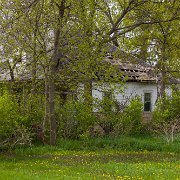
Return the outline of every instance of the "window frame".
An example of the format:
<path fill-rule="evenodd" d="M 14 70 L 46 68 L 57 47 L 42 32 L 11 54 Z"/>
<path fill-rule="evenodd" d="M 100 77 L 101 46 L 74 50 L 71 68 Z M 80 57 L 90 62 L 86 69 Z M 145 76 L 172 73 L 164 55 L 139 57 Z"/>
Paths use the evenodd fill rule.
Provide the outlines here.
<path fill-rule="evenodd" d="M 144 97 L 143 102 L 143 111 L 146 112 L 152 112 L 152 91 L 144 91 L 144 94 L 143 99 Z M 148 93 L 149 97 L 146 96 Z M 149 105 L 145 105 L 148 103 L 149 103 Z M 148 97 L 148 101 L 147 99 Z"/>

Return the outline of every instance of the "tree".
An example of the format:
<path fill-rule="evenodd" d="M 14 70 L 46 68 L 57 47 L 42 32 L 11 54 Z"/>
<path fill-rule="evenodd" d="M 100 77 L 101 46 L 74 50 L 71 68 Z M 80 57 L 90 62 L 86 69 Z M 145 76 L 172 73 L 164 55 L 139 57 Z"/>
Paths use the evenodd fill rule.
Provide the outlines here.
<path fill-rule="evenodd" d="M 165 1 L 155 8 L 151 8 L 151 12 L 148 13 L 156 23 L 150 26 L 146 24 L 138 28 L 134 32 L 134 37 L 131 38 L 132 40 L 130 44 L 131 48 L 130 48 L 134 53 L 134 55 L 143 60 L 147 62 L 151 65 L 155 66 L 156 73 L 160 75 L 159 78 L 160 88 L 159 93 L 159 97 L 165 96 L 165 90 L 169 83 L 173 80 L 179 78 L 179 61 L 178 57 L 179 53 L 179 40 L 178 42 L 179 36 L 179 26 L 177 26 L 179 19 L 179 1 L 174 0 L 172 1 Z M 127 40 L 125 44 L 128 44 Z M 169 21 L 165 20 L 169 19 Z"/>
<path fill-rule="evenodd" d="M 178 91 L 173 93 L 172 97 L 169 97 L 165 95 L 161 98 L 159 100 L 154 112 L 153 111 L 152 131 L 158 134 L 163 135 L 168 143 L 174 141 L 174 136 L 178 134 L 180 130 L 180 115 L 179 111 L 180 105 L 180 92 Z"/>
<path fill-rule="evenodd" d="M 36 66 L 41 63 L 41 64 L 44 69 L 44 73 L 46 94 L 46 112 L 45 119 L 50 122 L 50 144 L 55 144 L 56 136 L 56 121 L 54 116 L 55 114 L 55 107 L 54 102 L 56 81 L 57 75 L 61 77 L 63 76 L 72 75 L 72 70 L 68 67 L 73 67 L 73 72 L 78 76 L 86 70 L 77 70 L 85 57 L 86 59 L 88 53 L 93 54 L 86 48 L 93 47 L 89 40 L 94 37 L 93 33 L 88 39 L 88 33 L 94 32 L 90 28 L 90 21 L 83 21 L 90 13 L 92 17 L 94 8 L 93 1 L 89 1 L 89 4 L 83 0 L 73 4 L 71 1 L 62 0 L 61 2 L 51 1 L 21 1 L 21 0 L 14 2 L 8 1 L 8 3 L 4 3 L 4 8 L 7 4 L 8 8 L 13 9 L 11 22 L 13 27 L 10 33 L 17 33 L 17 40 L 23 48 L 23 50 L 29 58 L 31 57 L 30 63 L 32 68 L 33 75 L 31 80 L 35 80 L 36 76 Z M 88 68 L 90 64 L 87 59 L 84 68 Z M 26 22 L 28 26 L 24 27 L 24 22 Z M 78 47 L 79 54 L 75 53 Z M 88 9 L 86 9 L 84 5 L 88 5 Z M 64 66 L 67 62 L 69 66 Z M 78 68 L 74 68 L 75 63 Z M 24 44 L 23 39 L 27 40 Z M 67 71 L 66 75 L 62 74 Z"/>
<path fill-rule="evenodd" d="M 21 0 L 13 1 L 9 0 L 5 2 L 1 2 L 1 7 L 2 11 L 1 16 L 3 20 L 1 24 L 4 30 L 5 37 L 9 36 L 8 45 L 10 45 L 13 38 L 17 47 L 11 46 L 16 49 L 26 56 L 25 67 L 26 71 L 31 71 L 32 87 L 32 93 L 36 91 L 36 79 L 42 77 L 45 82 L 45 95 L 46 99 L 45 108 L 45 124 L 50 124 L 50 144 L 54 145 L 56 141 L 56 132 L 57 126 L 55 116 L 55 94 L 57 86 L 61 88 L 66 83 L 69 88 L 74 88 L 81 81 L 85 81 L 89 90 L 92 79 L 98 79 L 97 72 L 102 72 L 107 74 L 103 77 L 109 77 L 115 70 L 106 65 L 105 69 L 102 60 L 106 53 L 105 46 L 107 42 L 112 42 L 125 51 L 125 46 L 124 41 L 130 37 L 134 37 L 137 30 L 143 25 L 151 26 L 155 24 L 174 21 L 177 17 L 154 18 L 161 10 L 165 6 L 161 2 L 130 0 L 126 1 L 122 0 L 79 0 L 75 2 L 72 0 L 63 0 L 59 1 L 55 0 Z M 5 42 L 1 41 L 3 48 L 7 50 Z M 7 12 L 9 14 L 8 19 L 6 16 Z M 152 8 L 156 10 L 151 12 Z"/>

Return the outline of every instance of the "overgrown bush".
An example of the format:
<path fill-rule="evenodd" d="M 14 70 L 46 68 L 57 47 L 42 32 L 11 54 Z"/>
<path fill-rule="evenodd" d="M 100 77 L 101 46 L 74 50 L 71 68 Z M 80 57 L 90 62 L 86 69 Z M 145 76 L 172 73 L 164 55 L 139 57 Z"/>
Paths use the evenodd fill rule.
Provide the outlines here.
<path fill-rule="evenodd" d="M 32 141 L 33 134 L 32 133 L 28 128 L 23 125 L 19 125 L 19 126 L 14 127 L 13 131 L 10 133 L 12 134 L 8 136 L 10 137 L 5 137 L 7 138 L 2 141 L 0 141 L 0 150 L 13 148 L 19 146 L 17 147 L 22 146 L 20 147 L 24 146 L 31 145 Z"/>
<path fill-rule="evenodd" d="M 129 105 L 125 108 L 123 112 L 122 112 L 117 115 L 118 121 L 114 128 L 114 132 L 112 133 L 116 136 L 123 135 L 137 135 L 141 134 L 142 126 L 142 109 L 143 105 L 140 98 L 138 97 L 131 99 Z"/>
<path fill-rule="evenodd" d="M 31 95 L 26 95 L 26 96 L 25 100 L 21 100 L 20 107 L 19 106 L 22 115 L 26 116 L 27 120 L 28 121 L 24 122 L 26 126 L 30 127 L 31 125 L 36 124 L 41 124 L 43 122 L 44 114 L 44 97 L 43 99 L 42 95 L 38 95 L 32 94 L 34 95 L 29 94 Z"/>
<path fill-rule="evenodd" d="M 20 99 L 16 94 L 10 94 L 6 89 L 0 97 L 0 125 L 1 123 L 0 130 L 0 145 L 7 148 L 9 147 L 13 147 L 17 145 L 27 145 L 31 144 L 32 137 L 31 127 L 34 123 L 38 123 L 42 121 L 43 115 L 43 111 L 41 105 L 40 99 L 35 96 L 28 98 L 28 94 L 26 97 Z"/>
<path fill-rule="evenodd" d="M 64 138 L 68 138 L 75 139 L 79 138 L 80 136 L 87 132 L 88 128 L 94 124 L 95 120 L 95 116 L 93 115 L 91 107 L 84 102 L 78 101 L 80 102 L 76 101 L 71 100 L 71 101 L 66 102 L 63 106 L 58 108 L 56 111 L 56 115 L 59 127 L 58 131 L 58 135 Z"/>
<path fill-rule="evenodd" d="M 152 129 L 154 133 L 164 135 L 168 143 L 174 141 L 174 137 L 180 130 L 180 93 L 179 91 L 173 93 L 172 96 L 167 96 L 167 95 L 157 101 L 156 107 L 153 113 L 153 119 L 152 123 L 153 127 Z"/>
<path fill-rule="evenodd" d="M 111 135 L 112 131 L 114 130 L 114 126 L 115 126 L 118 120 L 118 113 L 116 112 L 105 112 L 107 113 L 103 112 L 105 113 L 99 112 L 101 113 L 95 113 L 96 119 L 95 126 L 99 125 L 99 126 L 103 128 L 104 132 L 104 135 L 107 136 Z"/>
<path fill-rule="evenodd" d="M 115 105 L 116 105 L 116 100 L 107 100 L 101 107 L 101 102 L 99 103 L 101 111 L 99 112 L 92 112 L 92 108 L 89 105 L 82 101 L 70 101 L 66 102 L 63 106 L 58 108 L 56 112 L 56 115 L 59 127 L 58 134 L 60 137 L 72 139 L 78 139 L 81 135 L 94 136 L 109 136 L 114 135 L 112 136 L 129 135 L 140 135 L 142 128 L 142 109 L 143 105 L 140 98 L 136 96 L 136 98 L 130 100 L 129 104 L 124 108 L 123 112 L 118 110 Z M 109 108 L 101 109 L 105 106 Z M 93 132 L 97 130 L 99 132 Z M 96 105 L 97 106 L 98 102 Z"/>
<path fill-rule="evenodd" d="M 105 97 L 102 102 L 102 100 L 96 100 L 96 103 L 97 109 L 101 110 L 99 112 L 95 113 L 97 118 L 96 125 L 98 124 L 99 125 L 103 128 L 106 136 L 107 136 L 111 135 L 114 130 L 114 128 L 122 114 L 123 109 L 124 111 L 125 106 L 120 106 L 123 105 L 119 103 L 111 93 L 111 97 Z"/>
<path fill-rule="evenodd" d="M 123 104 L 118 103 L 115 98 L 112 97 L 111 99 L 106 99 L 102 102 L 99 103 L 99 104 L 101 108 L 101 112 L 97 113 L 97 120 L 96 124 L 100 125 L 104 130 L 106 136 L 110 136 L 131 135 L 137 135 L 141 134 L 142 130 L 142 110 L 143 105 L 141 101 L 140 97 L 129 99 L 129 101 L 123 102 Z"/>
<path fill-rule="evenodd" d="M 17 101 L 16 102 L 16 97 L 7 93 L 8 92 L 4 92 L 2 96 L 0 96 L 0 125 L 1 123 L 0 130 L 0 135 L 4 137 L 8 137 L 14 130 L 20 124 L 27 120 L 26 116 L 22 116 L 20 112 L 20 107 Z"/>

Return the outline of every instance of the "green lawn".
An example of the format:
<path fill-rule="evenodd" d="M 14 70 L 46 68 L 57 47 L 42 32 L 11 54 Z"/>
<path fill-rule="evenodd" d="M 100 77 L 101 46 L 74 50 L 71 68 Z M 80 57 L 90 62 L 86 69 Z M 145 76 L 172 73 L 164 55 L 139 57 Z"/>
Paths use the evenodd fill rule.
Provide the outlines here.
<path fill-rule="evenodd" d="M 0 179 L 4 180 L 25 179 L 86 179 L 151 179 L 155 179 L 176 180 L 180 179 L 180 155 L 177 153 L 140 151 L 136 152 L 130 151 L 107 150 L 89 151 L 71 151 L 48 147 L 36 147 L 32 148 L 28 148 L 24 150 L 17 150 L 10 153 L 1 153 L 0 158 Z"/>
<path fill-rule="evenodd" d="M 18 148 L 5 153 L 5 149 L 0 152 L 0 180 L 33 179 L 84 179 L 149 179 L 180 180 L 180 136 L 177 136 L 174 143 L 168 144 L 160 137 L 156 138 L 150 137 L 129 137 L 107 138 L 82 138 L 78 140 L 59 140 L 57 146 L 52 147 L 50 146 L 37 146 Z"/>

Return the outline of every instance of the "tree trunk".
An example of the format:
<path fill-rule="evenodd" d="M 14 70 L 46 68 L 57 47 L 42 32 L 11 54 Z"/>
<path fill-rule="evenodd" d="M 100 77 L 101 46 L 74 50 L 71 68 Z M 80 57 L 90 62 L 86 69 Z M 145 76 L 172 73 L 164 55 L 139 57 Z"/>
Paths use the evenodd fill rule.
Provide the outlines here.
<path fill-rule="evenodd" d="M 50 143 L 51 145 L 55 145 L 56 141 L 56 133 L 57 125 L 55 117 L 55 86 L 55 82 L 57 70 L 57 65 L 60 58 L 58 55 L 59 55 L 59 47 L 60 35 L 60 31 L 58 28 L 55 32 L 54 47 L 54 52 L 51 59 L 50 63 L 49 76 L 49 103 L 50 127 Z"/>
<path fill-rule="evenodd" d="M 165 96 L 166 82 L 166 66 L 167 58 L 166 51 L 167 51 L 166 44 L 167 46 L 166 38 L 167 40 L 166 34 L 164 34 L 163 39 L 162 54 L 160 65 L 161 75 L 161 82 L 160 86 L 161 84 L 160 91 L 160 96 L 163 97 Z"/>
<path fill-rule="evenodd" d="M 49 83 L 47 82 L 49 82 L 48 78 L 49 78 L 47 73 L 48 73 L 46 69 L 45 85 L 45 114 L 43 124 L 43 130 L 45 133 L 48 126 L 49 128 Z"/>
<path fill-rule="evenodd" d="M 33 36 L 33 51 L 32 66 L 32 84 L 31 93 L 34 94 L 36 90 L 36 80 L 37 66 L 37 29 L 38 31 L 37 27 L 38 29 L 37 25 L 37 21 L 36 23 L 35 30 L 34 29 Z"/>
<path fill-rule="evenodd" d="M 31 71 L 32 75 L 32 80 L 31 93 L 34 94 L 35 94 L 36 90 L 36 82 L 37 68 L 37 60 L 36 53 L 35 51 L 33 55 L 32 68 L 32 73 Z"/>
<path fill-rule="evenodd" d="M 55 116 L 55 102 L 54 104 L 55 98 L 55 79 L 54 79 L 56 72 L 55 74 L 54 62 L 53 62 L 50 69 L 49 90 L 49 112 L 50 118 L 49 116 L 50 120 L 50 143 L 51 145 L 55 145 L 56 141 L 56 130 L 57 128 Z"/>
<path fill-rule="evenodd" d="M 57 27 L 54 32 L 54 53 L 53 51 L 52 57 L 50 61 L 49 76 L 49 83 L 48 81 L 49 87 L 48 85 L 49 89 L 49 110 L 50 128 L 50 145 L 55 145 L 56 141 L 56 137 L 57 125 L 55 117 L 55 83 L 57 71 L 58 66 L 57 68 L 58 62 L 59 62 L 61 57 L 59 57 L 60 51 L 59 53 L 60 40 L 62 25 L 62 20 L 64 17 L 64 10 L 66 9 L 65 4 L 66 0 L 62 0 L 60 4 L 60 5 L 56 3 L 55 4 L 59 11 L 58 13 L 57 26 Z"/>
<path fill-rule="evenodd" d="M 166 86 L 165 83 L 166 83 L 165 80 L 166 82 L 165 75 L 166 77 L 165 69 L 166 68 L 162 67 L 161 74 L 161 78 L 160 91 L 160 97 L 164 97 L 165 95 L 165 90 Z"/>

